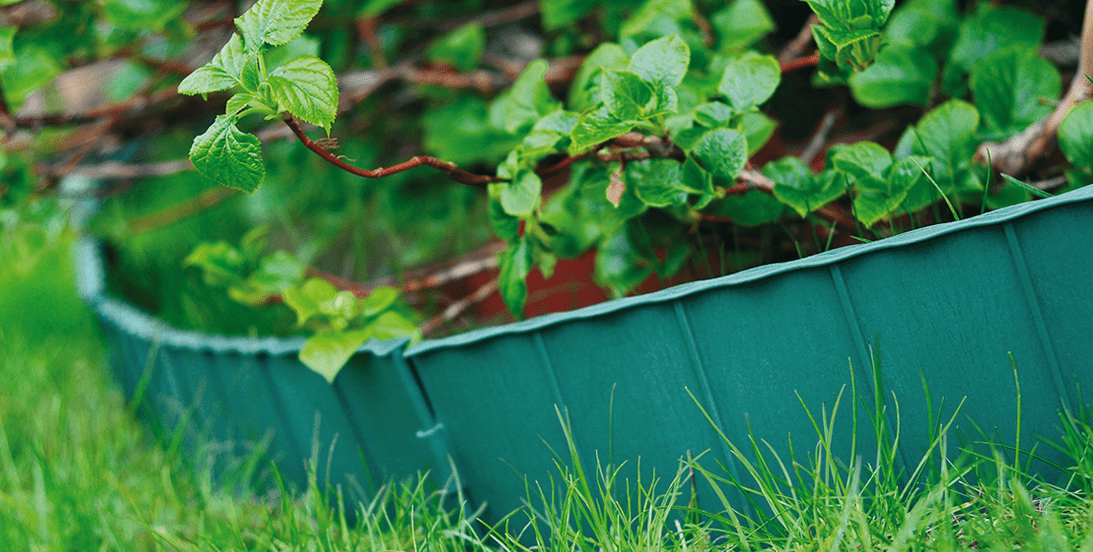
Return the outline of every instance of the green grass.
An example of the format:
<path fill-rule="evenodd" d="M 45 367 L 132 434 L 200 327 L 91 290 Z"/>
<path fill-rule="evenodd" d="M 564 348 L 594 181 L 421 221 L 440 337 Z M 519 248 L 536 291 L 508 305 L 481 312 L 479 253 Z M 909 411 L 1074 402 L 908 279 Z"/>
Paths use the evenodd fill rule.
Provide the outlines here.
<path fill-rule="evenodd" d="M 558 470 L 551 481 L 528 485 L 530 508 L 489 529 L 421 479 L 387 484 L 370 504 L 347 505 L 360 521 L 351 525 L 314 484 L 302 493 L 283 491 L 260 496 L 233 495 L 212 484 L 208 475 L 188 469 L 179 454 L 152 441 L 109 380 L 102 341 L 94 321 L 75 295 L 68 266 L 71 237 L 61 219 L 49 213 L 4 214 L 0 231 L 0 508 L 0 550 L 82 551 L 87 550 L 447 550 L 559 551 L 851 550 L 1093 550 L 1093 416 L 1088 409 L 1060 419 L 1064 430 L 1055 445 L 1072 460 L 1065 489 L 1028 477 L 1011 457 L 1028 459 L 1031 451 L 996 448 L 976 455 L 954 449 L 944 419 L 935 423 L 931 449 L 920 465 L 901 472 L 890 449 L 858 450 L 850 462 L 835 458 L 828 446 L 838 419 L 857 420 L 856 408 L 871 410 L 876 440 L 888 443 L 898 438 L 898 428 L 887 427 L 874 396 L 860 401 L 852 388 L 829 411 L 800 413 L 813 419 L 815 439 L 795 442 L 802 464 L 775 456 L 760 435 L 729 445 L 742 469 L 738 481 L 702 458 L 682 463 L 678 472 L 641 481 L 623 480 L 633 470 L 578 456 L 575 447 L 558 452 Z M 691 485 L 709 485 L 725 500 L 700 512 L 690 503 Z M 748 506 L 728 497 L 746 495 Z"/>

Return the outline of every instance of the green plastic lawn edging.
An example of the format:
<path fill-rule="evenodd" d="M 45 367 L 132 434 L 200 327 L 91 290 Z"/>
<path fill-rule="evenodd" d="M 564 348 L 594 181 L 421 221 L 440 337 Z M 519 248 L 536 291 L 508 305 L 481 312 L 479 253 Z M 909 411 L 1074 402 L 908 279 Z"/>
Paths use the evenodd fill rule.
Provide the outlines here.
<path fill-rule="evenodd" d="M 703 455 L 704 466 L 748 480 L 700 406 L 729 439 L 747 451 L 749 430 L 788 458 L 787 435 L 799 455 L 811 453 L 817 437 L 802 407 L 830 410 L 845 385 L 834 442 L 837 453 L 849 454 L 852 435 L 850 385 L 869 403 L 876 390 L 885 398 L 885 417 L 900 428 L 898 456 L 911 470 L 930 446 L 931 423 L 949 418 L 964 400 L 952 430 L 962 441 L 1015 443 L 1017 410 L 1014 364 L 1022 397 L 1022 448 L 1027 450 L 1039 435 L 1057 435 L 1057 411 L 1089 400 L 1077 391 L 1093 389 L 1093 285 L 1092 186 L 1073 192 L 810 257 L 521 322 L 418 343 L 404 349 L 404 342 L 368 343 L 330 385 L 296 361 L 301 339 L 226 338 L 176 330 L 103 293 L 101 265 L 95 243 L 83 242 L 79 256 L 83 295 L 105 324 L 114 344 L 117 375 L 130 398 L 144 383 L 144 412 L 166 436 L 181 425 L 189 443 L 218 443 L 228 459 L 244 454 L 255 441 L 268 440 L 268 452 L 289 480 L 302 481 L 304 463 L 317 449 L 319 476 L 369 493 L 370 483 L 428 468 L 442 482 L 454 467 L 470 500 L 487 503 L 486 520 L 497 520 L 523 503 L 528 488 L 556 473 L 554 452 L 567 450 L 557 411 L 566 413 L 577 449 L 585 461 L 628 462 L 627 478 L 640 470 L 670 478 L 682 457 Z M 870 459 L 876 446 L 865 407 L 859 410 L 858 453 Z M 717 506 L 708 488 L 698 486 L 699 505 Z M 878 357 L 881 390 L 875 389 L 871 356 Z M 1036 451 L 1050 463 L 1054 450 L 1041 445 Z M 926 412 L 925 381 L 936 411 Z"/>

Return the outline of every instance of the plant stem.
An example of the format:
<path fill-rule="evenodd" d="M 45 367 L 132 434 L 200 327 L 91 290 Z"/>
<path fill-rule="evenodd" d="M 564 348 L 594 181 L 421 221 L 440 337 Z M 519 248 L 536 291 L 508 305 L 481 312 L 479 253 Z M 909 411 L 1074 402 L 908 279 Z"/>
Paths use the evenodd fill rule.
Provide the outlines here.
<path fill-rule="evenodd" d="M 478 187 L 482 187 L 491 182 L 501 182 L 506 180 L 495 176 L 471 174 L 461 169 L 453 163 L 443 161 L 431 156 L 416 156 L 406 161 L 390 167 L 367 170 L 352 166 L 326 150 L 306 136 L 297 122 L 291 118 L 285 118 L 284 122 L 307 148 L 332 164 L 352 174 L 367 178 L 380 178 L 420 166 L 428 166 L 445 173 L 453 180 L 462 184 Z"/>

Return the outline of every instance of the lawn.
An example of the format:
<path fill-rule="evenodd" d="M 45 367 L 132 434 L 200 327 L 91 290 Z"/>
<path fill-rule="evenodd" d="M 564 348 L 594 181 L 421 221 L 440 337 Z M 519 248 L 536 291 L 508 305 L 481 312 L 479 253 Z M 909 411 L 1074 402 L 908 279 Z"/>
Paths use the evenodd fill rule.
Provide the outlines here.
<path fill-rule="evenodd" d="M 390 482 L 372 503 L 345 506 L 358 514 L 352 524 L 315 488 L 254 496 L 213 486 L 208 475 L 188 469 L 180 453 L 151 440 L 109 379 L 103 342 L 93 319 L 76 296 L 70 264 L 71 233 L 59 211 L 43 204 L 34 209 L 0 211 L 0 414 L 0 550 L 514 550 L 536 544 L 554 550 L 961 550 L 966 549 L 1093 550 L 1093 436 L 1087 412 L 1066 424 L 1057 442 L 1073 460 L 1069 480 L 1050 485 L 1027 476 L 1020 470 L 1028 456 L 1001 446 L 992 457 L 961 455 L 945 436 L 943 419 L 930 458 L 914 473 L 901 476 L 885 451 L 859 451 L 862 458 L 849 464 L 828 457 L 822 444 L 833 413 L 801 412 L 815 417 L 818 443 L 806 465 L 783 464 L 768 455 L 756 461 L 752 451 L 766 450 L 759 435 L 749 443 L 732 443 L 747 461 L 744 481 L 731 482 L 711 466 L 685 466 L 662 481 L 628 482 L 614 479 L 614 468 L 570 455 L 554 482 L 557 492 L 547 501 L 531 490 L 535 525 L 515 521 L 491 531 L 459 509 L 457 496 L 445 499 L 421 481 Z M 734 486 L 744 487 L 756 506 L 750 519 L 742 510 L 699 512 L 687 508 L 691 478 L 708 480 L 727 493 Z"/>

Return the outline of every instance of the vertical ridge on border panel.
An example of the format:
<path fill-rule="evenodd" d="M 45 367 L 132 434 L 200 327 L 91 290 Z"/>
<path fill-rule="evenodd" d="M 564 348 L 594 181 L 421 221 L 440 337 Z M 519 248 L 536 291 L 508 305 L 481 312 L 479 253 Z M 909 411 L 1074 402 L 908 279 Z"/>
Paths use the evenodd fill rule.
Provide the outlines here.
<path fill-rule="evenodd" d="M 273 367 L 273 362 L 266 362 L 260 370 L 262 374 L 261 378 L 267 388 L 274 409 L 277 417 L 275 431 L 281 434 L 285 440 L 289 442 L 294 451 L 311 451 L 311 443 L 304 447 L 300 437 L 296 434 L 288 420 L 285 419 L 286 413 L 286 409 L 283 401 L 277 390 L 277 387 L 272 380 L 271 370 Z M 273 443 L 269 444 L 272 448 Z"/>
<path fill-rule="evenodd" d="M 701 359 L 696 340 L 690 326 L 690 322 L 681 299 L 674 299 L 673 305 L 680 330 L 684 338 L 686 347 L 706 401 L 709 405 L 708 410 L 713 421 L 716 425 L 717 432 L 723 436 L 726 426 L 721 417 L 719 409 L 711 388 L 706 368 Z M 735 458 L 725 438 L 720 440 L 720 444 L 731 474 L 738 482 L 740 479 Z"/>
<path fill-rule="evenodd" d="M 548 376 L 551 388 L 551 393 L 559 409 L 568 414 L 568 407 L 562 395 L 556 372 L 548 354 L 542 336 L 541 330 L 532 332 L 533 343 Z"/>
<path fill-rule="evenodd" d="M 1072 412 L 1068 392 L 1065 385 L 1054 348 L 1042 312 L 1042 307 L 1034 289 L 1027 263 L 1019 244 L 1013 222 L 1007 222 L 1004 226 L 1004 231 L 1014 265 L 1021 283 L 1021 286 L 1031 313 L 1053 382 L 1060 399 L 1067 410 Z"/>
<path fill-rule="evenodd" d="M 869 376 L 864 379 L 871 396 L 875 397 L 877 393 L 876 385 L 873 379 L 875 373 L 874 358 L 866 344 L 859 319 L 850 296 L 848 285 L 839 264 L 831 264 L 830 269 L 833 283 L 842 306 L 848 329 L 858 350 L 860 366 L 869 366 L 868 372 Z M 907 461 L 905 447 L 898 447 L 898 459 L 904 470 L 916 464 Z M 899 428 L 898 419 L 895 424 L 891 417 L 895 409 L 886 413 L 886 423 L 891 428 Z M 887 403 L 887 397 L 881 398 Z M 877 442 L 878 448 L 883 444 Z"/>
<path fill-rule="evenodd" d="M 375 478 L 376 466 L 373 465 L 376 461 L 377 456 L 370 446 L 368 438 L 365 434 L 349 406 L 348 398 L 342 386 L 332 385 L 332 389 L 338 402 L 338 405 L 353 435 L 358 450 L 364 455 L 363 462 L 365 470 L 365 474 L 370 481 L 366 482 L 374 488 L 368 491 L 375 490 Z"/>
<path fill-rule="evenodd" d="M 433 408 L 419 376 L 415 375 L 418 369 L 412 358 L 407 357 L 403 354 L 404 348 L 400 347 L 390 353 L 391 362 L 411 401 L 413 410 L 416 414 L 421 428 L 415 436 L 419 439 L 425 439 L 436 464 L 434 468 L 439 483 L 443 485 L 453 476 L 452 469 L 458 477 L 459 468 L 446 435 L 443 422 L 437 419 Z"/>

